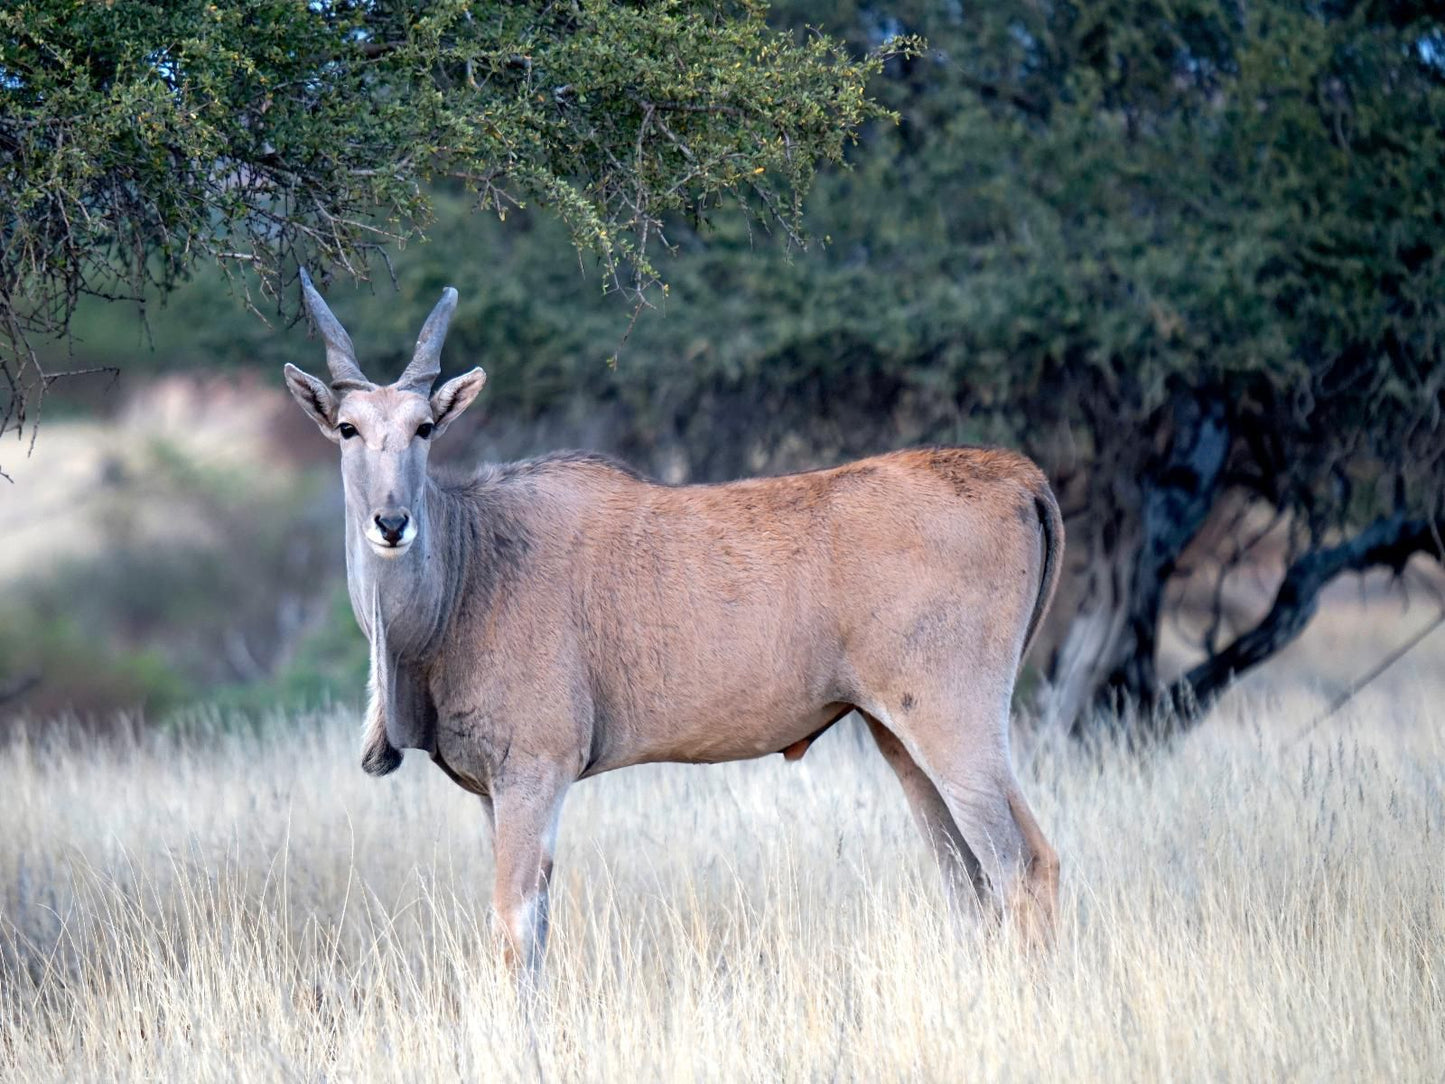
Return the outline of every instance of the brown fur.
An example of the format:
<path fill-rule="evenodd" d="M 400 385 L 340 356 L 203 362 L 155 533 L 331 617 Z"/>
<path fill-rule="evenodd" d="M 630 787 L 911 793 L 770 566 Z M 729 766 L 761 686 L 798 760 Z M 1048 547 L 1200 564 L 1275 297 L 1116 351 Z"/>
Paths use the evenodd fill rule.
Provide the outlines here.
<path fill-rule="evenodd" d="M 359 381 L 349 341 L 309 285 L 306 298 L 327 340 L 334 385 L 286 367 L 295 398 L 340 448 L 347 491 L 348 582 L 357 619 L 372 641 L 372 697 L 365 721 L 363 765 L 377 775 L 397 766 L 397 745 L 426 750 L 453 781 L 481 797 L 494 833 L 496 926 L 510 956 L 528 976 L 536 973 L 547 931 L 547 894 L 557 822 L 566 791 L 575 780 L 646 761 L 719 762 L 779 753 L 794 760 L 849 709 L 861 711 L 932 846 L 954 904 L 1010 911 L 1030 938 L 1047 938 L 1057 906 L 1058 860 L 1024 802 L 1009 759 L 1009 705 L 1017 669 L 1055 593 L 1064 539 L 1057 505 L 1044 475 L 1022 455 L 995 449 L 934 447 L 891 453 L 833 469 L 707 486 L 665 486 L 594 454 L 560 454 L 447 478 L 427 473 L 428 446 L 480 391 L 486 376 L 477 368 L 427 393 L 455 292 L 444 293 L 403 380 L 387 388 Z M 384 522 L 409 524 L 401 536 L 378 535 Z"/>
<path fill-rule="evenodd" d="M 911 765 L 904 789 L 934 788 L 911 802 L 932 803 L 931 817 L 970 849 L 967 878 L 987 905 L 1011 908 L 1030 937 L 1043 937 L 1055 910 L 1057 859 L 1024 805 L 1007 754 L 1008 707 L 1016 668 L 1052 592 L 1059 568 L 1058 511 L 1042 473 L 1010 451 L 963 448 L 898 452 L 834 470 L 710 486 L 662 487 L 596 457 L 564 456 L 493 469 L 441 488 L 457 521 L 474 524 L 466 537 L 480 548 L 448 555 L 471 570 L 442 651 L 429 670 L 440 725 L 436 750 L 450 770 L 488 794 L 506 789 L 514 773 L 549 775 L 534 787 L 561 791 L 569 780 L 648 761 L 716 762 L 781 751 L 794 760 L 843 712 L 856 705 L 894 740 Z M 1039 509 L 1025 526 L 1018 508 Z"/>

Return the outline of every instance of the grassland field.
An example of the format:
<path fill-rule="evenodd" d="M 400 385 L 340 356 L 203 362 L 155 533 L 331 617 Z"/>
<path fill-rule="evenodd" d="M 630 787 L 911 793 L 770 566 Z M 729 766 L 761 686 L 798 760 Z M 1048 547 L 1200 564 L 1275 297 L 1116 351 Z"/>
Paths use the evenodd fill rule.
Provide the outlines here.
<path fill-rule="evenodd" d="M 132 738 L 96 742 L 58 720 L 29 720 L 0 749 L 0 1081 L 729 1080 L 1420 1080 L 1445 1080 L 1445 633 L 1432 639 L 1324 723 L 1306 731 L 1333 688 L 1426 616 L 1422 609 L 1335 606 L 1292 654 L 1234 693 L 1209 721 L 1171 750 L 1142 759 L 1112 748 L 1090 756 L 1049 735 L 1020 734 L 1015 753 L 1032 804 L 1064 859 L 1063 922 L 1053 952 L 1032 956 L 1008 937 L 955 928 L 895 781 L 859 729 L 840 725 L 795 766 L 779 758 L 715 767 L 662 766 L 624 771 L 576 786 L 563 818 L 546 986 L 524 1014 L 489 936 L 490 848 L 479 807 L 417 754 L 384 782 L 359 771 L 354 712 L 340 709 L 238 729 L 202 711 L 178 729 L 137 728 Z"/>

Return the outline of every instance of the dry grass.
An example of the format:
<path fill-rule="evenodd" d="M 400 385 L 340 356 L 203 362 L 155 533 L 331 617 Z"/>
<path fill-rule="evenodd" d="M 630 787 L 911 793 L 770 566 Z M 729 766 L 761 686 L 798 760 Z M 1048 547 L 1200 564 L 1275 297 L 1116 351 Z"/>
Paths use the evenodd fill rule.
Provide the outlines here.
<path fill-rule="evenodd" d="M 564 817 L 548 988 L 526 1024 L 486 935 L 490 856 L 479 808 L 414 753 L 397 777 L 373 782 L 357 769 L 352 718 L 329 717 L 272 726 L 255 735 L 146 736 L 123 748 L 75 745 L 37 732 L 0 753 L 0 1079 L 628 1079 L 1440 1079 L 1445 1076 L 1445 702 L 1437 668 L 1407 674 L 1367 720 L 1354 707 L 1291 750 L 1279 749 L 1319 702 L 1312 692 L 1242 695 L 1177 750 L 1143 764 L 1111 752 L 1094 761 L 1050 746 L 1031 751 L 1024 776 L 1041 818 L 1065 858 L 1065 922 L 1054 954 L 1030 960 L 1014 943 L 950 930 L 935 881 L 891 775 L 855 732 L 835 730 L 802 762 L 637 769 L 579 785 Z"/>
<path fill-rule="evenodd" d="M 1349 584 L 1306 636 L 1176 749 L 1144 763 L 1111 751 L 1094 760 L 1048 742 L 1020 753 L 1029 798 L 1064 860 L 1064 924 L 1054 953 L 1031 959 L 1012 943 L 950 928 L 933 871 L 891 775 L 854 730 L 830 732 L 802 762 L 636 769 L 579 785 L 564 815 L 547 986 L 530 1020 L 522 1019 L 486 931 L 491 861 L 479 808 L 415 753 L 397 776 L 378 782 L 360 773 L 352 717 L 281 721 L 244 736 L 201 721 L 185 738 L 148 733 L 128 744 L 92 744 L 56 723 L 0 748 L 0 1080 L 575 1079 L 1445 1080 L 1445 630 L 1303 741 L 1287 745 L 1331 697 L 1432 615 L 1433 606 L 1382 604 L 1377 579 L 1353 606 Z M 18 531 L 0 551 L 0 582 L 21 582 L 113 542 L 119 525 L 141 544 L 204 527 L 165 501 L 129 513 L 135 497 L 118 479 L 147 479 L 158 436 L 210 470 L 271 445 L 268 416 L 177 384 L 111 425 L 50 426 L 5 506 Z"/>

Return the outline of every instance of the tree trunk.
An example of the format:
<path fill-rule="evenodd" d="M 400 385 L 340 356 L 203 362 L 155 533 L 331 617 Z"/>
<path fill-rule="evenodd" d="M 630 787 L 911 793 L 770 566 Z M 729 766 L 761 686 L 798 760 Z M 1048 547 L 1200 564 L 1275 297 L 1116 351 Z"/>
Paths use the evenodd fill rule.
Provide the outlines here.
<path fill-rule="evenodd" d="M 1171 439 L 1167 449 L 1139 480 L 1137 494 L 1127 496 L 1129 480 L 1116 480 L 1115 501 L 1121 508 L 1117 523 L 1091 540 L 1102 550 L 1090 569 L 1083 602 L 1050 666 L 1049 690 L 1058 701 L 1048 715 L 1079 735 L 1128 710 L 1151 716 L 1159 689 L 1156 660 L 1165 589 L 1181 554 L 1203 527 L 1218 498 L 1231 444 L 1226 402 L 1217 396 L 1181 396 L 1173 403 Z"/>
<path fill-rule="evenodd" d="M 1075 553 L 1089 554 L 1086 564 L 1078 568 L 1073 585 L 1066 581 L 1055 601 L 1055 609 L 1066 614 L 1066 626 L 1045 667 L 1044 681 L 1036 701 L 1040 720 L 1046 728 L 1078 732 L 1083 726 L 1082 719 L 1092 712 L 1096 694 L 1114 668 L 1125 629 L 1132 569 L 1140 548 L 1137 524 L 1127 520 L 1124 524 L 1110 524 L 1106 531 L 1089 524 L 1072 531 L 1067 545 Z"/>
<path fill-rule="evenodd" d="M 1123 469 L 1112 479 L 1091 479 L 1084 498 L 1094 515 L 1071 531 L 1069 542 L 1076 570 L 1084 554 L 1073 591 L 1065 590 L 1056 606 L 1067 627 L 1047 663 L 1038 706 L 1044 722 L 1079 736 L 1121 726 L 1138 739 L 1165 738 L 1196 723 L 1234 679 L 1273 655 L 1300 635 L 1315 612 L 1323 588 L 1338 575 L 1382 565 L 1399 570 L 1416 552 L 1430 552 L 1445 561 L 1445 519 L 1406 519 L 1402 511 L 1376 520 L 1356 534 L 1332 546 L 1315 545 L 1288 566 L 1269 613 L 1251 629 L 1165 687 L 1158 681 L 1157 658 L 1166 587 L 1182 554 L 1198 536 L 1226 490 L 1225 480 L 1234 436 L 1229 405 L 1221 395 L 1180 396 L 1172 403 L 1169 444 L 1135 482 Z"/>

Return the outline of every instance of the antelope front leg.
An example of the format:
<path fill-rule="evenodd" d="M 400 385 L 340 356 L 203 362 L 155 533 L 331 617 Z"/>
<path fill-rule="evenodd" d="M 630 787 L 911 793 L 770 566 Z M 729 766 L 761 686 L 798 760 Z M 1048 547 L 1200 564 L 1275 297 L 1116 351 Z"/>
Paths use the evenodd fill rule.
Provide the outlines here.
<path fill-rule="evenodd" d="M 548 929 L 548 895 L 557 827 L 569 780 L 543 773 L 533 773 L 521 778 L 509 778 L 492 793 L 496 869 L 493 924 L 520 985 L 527 989 L 536 988 Z"/>

